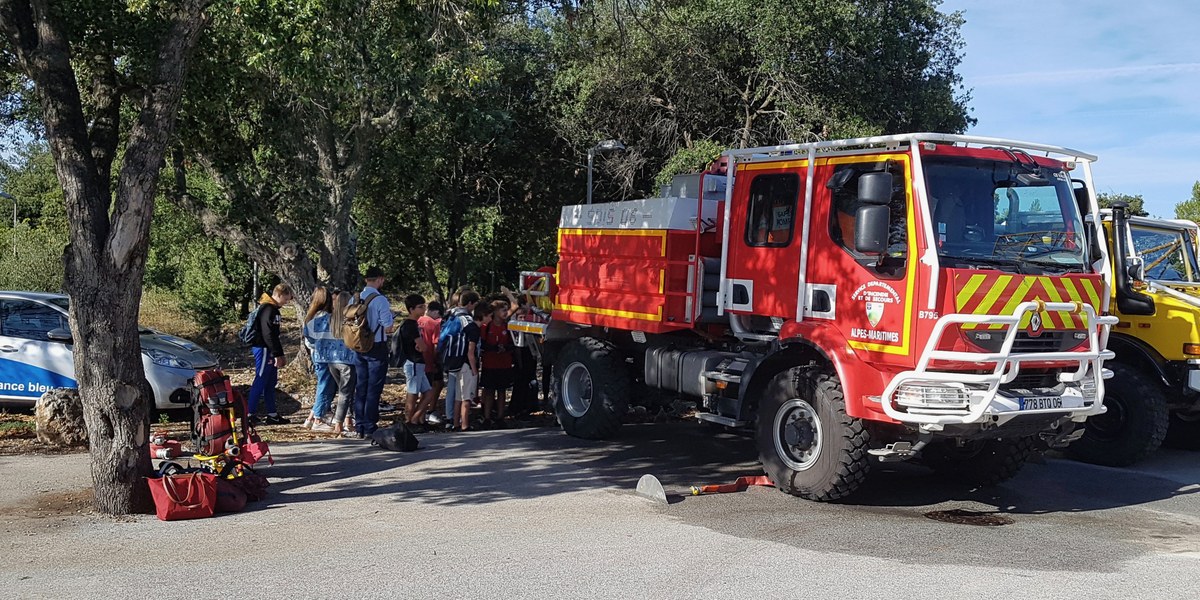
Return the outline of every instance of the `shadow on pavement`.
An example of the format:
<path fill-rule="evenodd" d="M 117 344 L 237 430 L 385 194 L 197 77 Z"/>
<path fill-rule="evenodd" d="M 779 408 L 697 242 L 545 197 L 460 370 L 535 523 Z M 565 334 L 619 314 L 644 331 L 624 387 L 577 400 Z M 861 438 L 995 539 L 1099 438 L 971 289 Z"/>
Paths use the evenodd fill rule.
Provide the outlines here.
<path fill-rule="evenodd" d="M 753 438 L 719 432 L 692 422 L 625 426 L 616 440 L 597 442 L 570 438 L 554 428 L 545 428 L 453 434 L 421 434 L 422 450 L 412 453 L 385 452 L 355 439 L 305 445 L 306 454 L 288 456 L 289 445 L 279 445 L 280 462 L 267 474 L 282 480 L 272 488 L 287 498 L 272 494 L 281 502 L 313 501 L 373 495 L 451 505 L 470 505 L 604 488 L 632 491 L 643 473 L 657 476 L 673 504 L 685 498 L 691 485 L 729 483 L 740 476 L 762 474 Z M 938 476 L 917 464 L 877 465 L 860 491 L 838 504 L 867 507 L 926 507 L 954 501 L 979 502 L 1006 513 L 1031 514 L 1086 512 L 1147 503 L 1195 493 L 1200 487 L 1140 472 L 1096 467 L 1055 459 L 1041 464 L 1029 464 L 1016 478 L 998 487 L 976 489 Z"/>

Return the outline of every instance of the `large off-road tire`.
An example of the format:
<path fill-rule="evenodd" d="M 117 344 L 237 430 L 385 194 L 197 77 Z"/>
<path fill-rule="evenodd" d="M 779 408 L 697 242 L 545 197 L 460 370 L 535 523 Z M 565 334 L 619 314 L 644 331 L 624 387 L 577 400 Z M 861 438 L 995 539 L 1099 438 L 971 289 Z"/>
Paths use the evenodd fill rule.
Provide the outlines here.
<path fill-rule="evenodd" d="M 985 486 L 997 485 L 1014 477 L 1036 451 L 1036 437 L 1021 437 L 998 440 L 973 440 L 959 446 L 952 440 L 939 441 L 929 445 L 922 453 L 922 462 L 940 474 L 972 485 Z"/>
<path fill-rule="evenodd" d="M 1162 445 L 1169 448 L 1184 450 L 1200 450 L 1200 417 L 1193 416 L 1185 417 L 1172 413 L 1169 418 L 1168 429 Z"/>
<path fill-rule="evenodd" d="M 865 478 L 869 467 L 867 451 L 869 436 L 861 421 L 847 416 L 841 384 L 836 375 L 829 371 L 796 368 L 779 373 L 769 383 L 758 406 L 757 443 L 763 468 L 779 490 L 789 494 L 816 501 L 828 501 L 844 498 L 856 490 Z"/>
<path fill-rule="evenodd" d="M 553 368 L 552 385 L 555 412 L 564 432 L 572 436 L 587 439 L 607 439 L 616 434 L 628 407 L 631 382 L 629 370 L 617 349 L 609 343 L 594 338 L 586 337 L 568 343 L 559 354 Z"/>
<path fill-rule="evenodd" d="M 1114 376 L 1105 382 L 1104 402 L 1107 413 L 1089 418 L 1086 422 L 1084 435 L 1065 449 L 1065 453 L 1070 457 L 1083 462 L 1108 466 L 1123 467 L 1136 463 L 1158 449 L 1167 433 L 1168 422 L 1167 397 L 1168 391 L 1152 370 L 1141 370 L 1122 363 L 1111 362 L 1104 364 L 1114 372 Z"/>

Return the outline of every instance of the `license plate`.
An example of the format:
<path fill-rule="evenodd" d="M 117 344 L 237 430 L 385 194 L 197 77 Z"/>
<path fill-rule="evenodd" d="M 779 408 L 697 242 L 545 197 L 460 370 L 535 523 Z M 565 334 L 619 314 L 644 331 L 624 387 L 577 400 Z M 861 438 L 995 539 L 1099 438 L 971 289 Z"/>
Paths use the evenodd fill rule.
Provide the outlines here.
<path fill-rule="evenodd" d="M 1020 410 L 1046 410 L 1070 408 L 1070 406 L 1065 405 L 1063 397 L 1039 397 L 1035 398 L 1020 398 Z"/>

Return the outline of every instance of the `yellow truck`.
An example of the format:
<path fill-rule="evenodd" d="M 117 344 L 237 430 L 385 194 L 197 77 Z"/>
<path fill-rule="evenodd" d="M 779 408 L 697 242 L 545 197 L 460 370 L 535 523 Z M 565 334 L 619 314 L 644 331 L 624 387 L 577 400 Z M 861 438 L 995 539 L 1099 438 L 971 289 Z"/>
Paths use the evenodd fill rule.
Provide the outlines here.
<path fill-rule="evenodd" d="M 1066 448 L 1066 454 L 1081 461 L 1111 466 L 1127 466 L 1141 460 L 1161 446 L 1200 450 L 1200 268 L 1197 264 L 1198 225 L 1190 221 L 1130 216 L 1123 202 L 1101 212 L 1114 274 L 1109 312 L 1120 320 L 1111 331 L 1107 346 L 1117 357 L 1104 363 L 1115 375 L 1106 382 L 1105 413 L 1087 419 L 1083 435 Z"/>

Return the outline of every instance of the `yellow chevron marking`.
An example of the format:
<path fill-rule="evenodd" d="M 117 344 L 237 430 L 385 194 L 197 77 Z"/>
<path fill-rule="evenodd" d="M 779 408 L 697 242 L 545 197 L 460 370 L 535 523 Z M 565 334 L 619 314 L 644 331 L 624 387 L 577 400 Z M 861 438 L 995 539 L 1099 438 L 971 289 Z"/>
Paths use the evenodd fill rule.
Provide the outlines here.
<path fill-rule="evenodd" d="M 1099 311 L 1100 309 L 1100 301 L 1098 293 L 1093 282 L 1085 279 L 1080 282 L 1088 297 L 1087 300 L 1089 304 L 1091 304 L 1094 310 Z"/>
<path fill-rule="evenodd" d="M 1062 281 L 1070 300 L 1076 302 L 1085 302 L 1084 298 L 1079 291 L 1072 279 L 1068 278 L 1063 278 Z M 1082 325 L 1086 327 L 1088 325 L 1086 315 L 1081 313 L 1079 317 Z M 1092 306 L 1096 309 L 1096 304 Z"/>
<path fill-rule="evenodd" d="M 1036 281 L 1036 277 L 1024 277 L 1015 292 L 1010 296 L 1008 301 L 999 314 L 1010 315 L 1021 302 L 1025 301 L 1028 292 Z M 1026 314 L 1021 323 L 1018 323 L 1018 327 L 1024 327 L 1029 314 Z M 989 329 L 1000 329 L 1005 326 L 996 324 L 989 326 Z"/>
<path fill-rule="evenodd" d="M 1058 290 L 1049 277 L 1038 277 L 1039 281 L 1049 297 L 1051 302 L 1063 302 L 1062 297 Z M 1071 314 L 1063 311 L 1057 313 L 1065 328 L 1070 329 L 1075 328 L 1075 324 L 1074 319 Z"/>
<path fill-rule="evenodd" d="M 956 297 L 956 309 L 961 310 L 975 293 L 979 286 L 987 279 L 986 275 L 977 274 L 970 277 L 966 284 Z"/>

